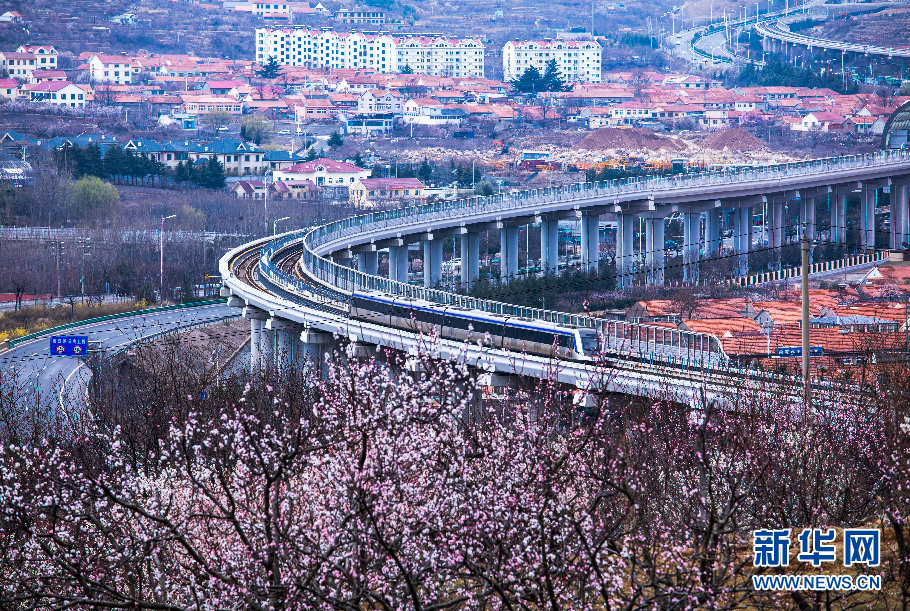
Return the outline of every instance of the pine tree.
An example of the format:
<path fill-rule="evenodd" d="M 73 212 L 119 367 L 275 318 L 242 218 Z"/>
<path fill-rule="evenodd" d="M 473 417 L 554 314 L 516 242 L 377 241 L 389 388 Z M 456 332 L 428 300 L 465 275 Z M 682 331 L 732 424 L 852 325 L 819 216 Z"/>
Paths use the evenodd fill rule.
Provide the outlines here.
<path fill-rule="evenodd" d="M 186 182 L 190 180 L 190 163 L 188 159 L 186 162 L 182 161 L 178 162 L 178 163 L 175 169 L 174 178 L 175 182 L 180 183 Z"/>
<path fill-rule="evenodd" d="M 329 138 L 327 142 L 328 146 L 335 147 L 339 147 L 343 145 L 343 139 L 342 135 L 338 132 L 333 132 Z"/>
<path fill-rule="evenodd" d="M 541 90 L 545 91 L 556 92 L 566 91 L 566 87 L 560 74 L 556 59 L 551 59 L 546 66 L 546 70 L 541 80 Z"/>
<path fill-rule="evenodd" d="M 268 79 L 276 79 L 283 75 L 280 64 L 275 56 L 269 56 L 267 61 L 261 68 L 256 71 L 256 75 L 261 78 Z"/>
<path fill-rule="evenodd" d="M 432 178 L 433 172 L 433 168 L 429 163 L 426 157 L 420 165 L 417 173 L 420 180 L 425 184 L 429 182 Z"/>
<path fill-rule="evenodd" d="M 542 76 L 535 66 L 528 67 L 520 78 L 511 81 L 513 88 L 517 91 L 523 93 L 535 93 L 541 91 L 541 84 Z"/>
<path fill-rule="evenodd" d="M 224 167 L 215 157 L 209 159 L 201 173 L 200 182 L 200 186 L 211 189 L 222 189 L 226 186 Z"/>
<path fill-rule="evenodd" d="M 123 149 L 118 146 L 113 146 L 108 148 L 103 157 L 103 162 L 105 173 L 112 178 L 117 178 L 124 175 L 124 169 L 125 157 Z"/>

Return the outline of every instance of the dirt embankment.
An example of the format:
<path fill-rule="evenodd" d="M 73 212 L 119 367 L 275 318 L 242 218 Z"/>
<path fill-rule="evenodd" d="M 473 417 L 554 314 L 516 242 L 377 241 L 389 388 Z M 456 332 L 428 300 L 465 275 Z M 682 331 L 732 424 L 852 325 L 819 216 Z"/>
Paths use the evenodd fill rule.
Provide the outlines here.
<path fill-rule="evenodd" d="M 651 131 L 646 129 L 630 128 L 626 129 L 612 128 L 602 128 L 594 131 L 577 143 L 573 148 L 577 149 L 600 150 L 615 150 L 638 151 L 648 150 L 655 151 L 662 149 L 672 151 L 682 150 L 686 148 L 685 144 L 677 140 L 658 135 Z"/>
<path fill-rule="evenodd" d="M 710 134 L 698 144 L 705 149 L 721 151 L 726 150 L 740 152 L 762 152 L 768 150 L 764 142 L 743 129 L 736 129 L 719 130 Z"/>

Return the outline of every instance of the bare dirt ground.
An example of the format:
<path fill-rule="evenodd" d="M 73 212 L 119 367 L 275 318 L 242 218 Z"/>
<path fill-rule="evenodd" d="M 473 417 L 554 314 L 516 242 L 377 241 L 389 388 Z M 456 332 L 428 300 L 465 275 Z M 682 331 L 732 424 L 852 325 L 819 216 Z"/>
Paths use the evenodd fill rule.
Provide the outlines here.
<path fill-rule="evenodd" d="M 765 142 L 754 136 L 747 131 L 742 129 L 729 129 L 725 130 L 720 130 L 712 133 L 699 142 L 700 146 L 705 149 L 720 151 L 758 152 L 767 151 L 768 149 Z"/>

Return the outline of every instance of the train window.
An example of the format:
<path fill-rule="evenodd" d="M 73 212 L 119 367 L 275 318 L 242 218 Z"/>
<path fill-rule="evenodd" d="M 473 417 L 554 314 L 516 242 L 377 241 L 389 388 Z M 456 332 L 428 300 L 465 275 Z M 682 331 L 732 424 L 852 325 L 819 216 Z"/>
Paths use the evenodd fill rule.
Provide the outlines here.
<path fill-rule="evenodd" d="M 596 355 L 599 350 L 599 342 L 596 333 L 581 333 L 581 338 L 582 348 L 585 355 Z"/>
<path fill-rule="evenodd" d="M 451 314 L 447 314 L 444 319 L 443 326 L 452 328 L 465 330 L 468 329 L 468 320 L 458 316 L 452 316 Z"/>

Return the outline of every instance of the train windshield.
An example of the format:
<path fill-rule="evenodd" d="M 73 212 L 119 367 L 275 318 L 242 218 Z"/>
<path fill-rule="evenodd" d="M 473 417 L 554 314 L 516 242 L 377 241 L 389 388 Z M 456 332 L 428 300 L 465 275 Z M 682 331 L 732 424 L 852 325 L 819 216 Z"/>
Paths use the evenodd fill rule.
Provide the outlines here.
<path fill-rule="evenodd" d="M 585 355 L 592 356 L 597 355 L 600 349 L 597 333 L 593 331 L 582 331 L 580 334 L 582 348 Z"/>

